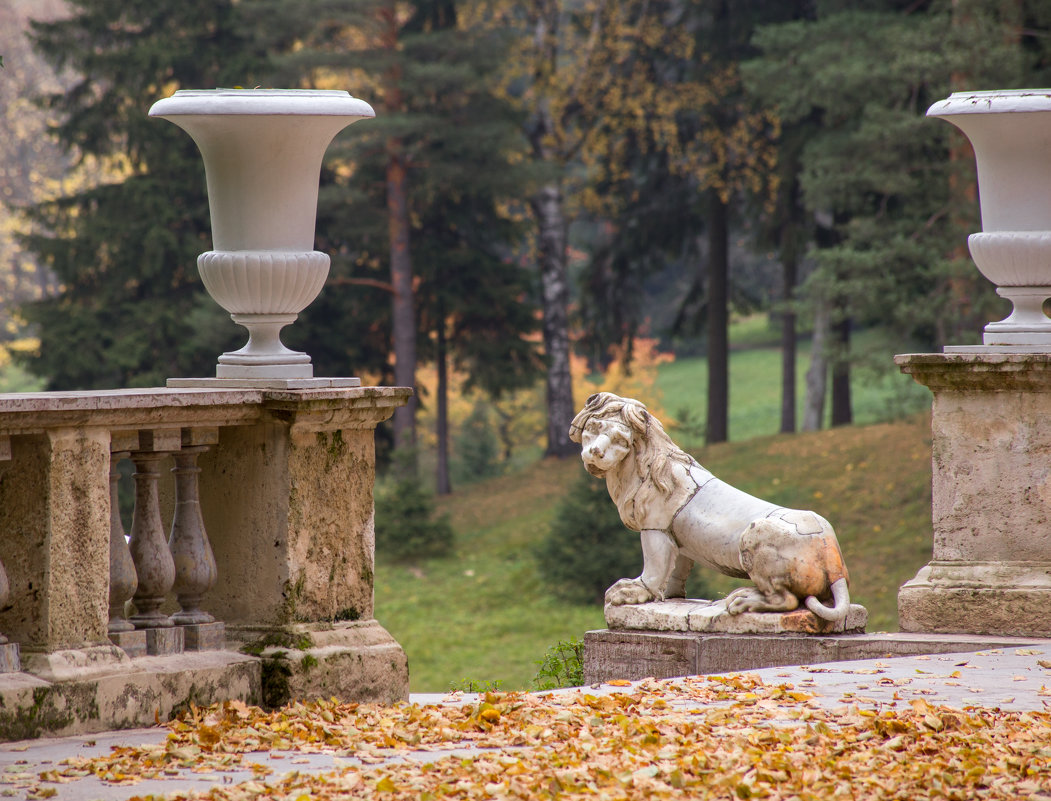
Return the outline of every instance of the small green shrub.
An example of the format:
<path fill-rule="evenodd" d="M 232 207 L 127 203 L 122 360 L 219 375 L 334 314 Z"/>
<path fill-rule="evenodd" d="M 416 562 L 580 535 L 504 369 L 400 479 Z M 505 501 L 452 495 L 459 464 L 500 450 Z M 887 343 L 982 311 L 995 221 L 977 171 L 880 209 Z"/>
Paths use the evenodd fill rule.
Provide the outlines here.
<path fill-rule="evenodd" d="M 553 593 L 564 600 L 578 604 L 602 603 L 606 589 L 619 579 L 635 577 L 641 573 L 642 556 L 639 534 L 624 527 L 615 505 L 610 498 L 604 482 L 583 472 L 580 478 L 572 485 L 557 509 L 554 523 L 534 551 L 542 578 Z M 687 582 L 687 596 L 693 598 L 711 598 L 712 594 L 703 575 L 693 570 Z"/>
<path fill-rule="evenodd" d="M 489 404 L 480 401 L 475 403 L 470 414 L 464 421 L 454 444 L 456 479 L 458 483 L 470 483 L 500 474 L 502 466 L 499 461 L 499 445 L 491 423 Z"/>
<path fill-rule="evenodd" d="M 542 578 L 553 593 L 564 600 L 579 604 L 602 603 L 605 590 L 618 579 L 639 575 L 642 559 L 639 536 L 624 526 L 603 482 L 582 471 L 557 508 L 555 519 L 546 535 L 537 546 L 535 553 Z"/>
<path fill-rule="evenodd" d="M 436 515 L 432 496 L 421 485 L 417 478 L 409 475 L 403 475 L 377 492 L 375 502 L 376 549 L 379 554 L 395 561 L 411 561 L 416 559 L 445 556 L 451 552 L 454 540 L 453 530 L 446 515 Z"/>
<path fill-rule="evenodd" d="M 537 690 L 547 690 L 568 687 L 578 687 L 584 685 L 583 664 L 584 643 L 572 638 L 567 641 L 560 641 L 548 649 L 544 659 L 537 662 L 538 671 L 533 681 Z"/>

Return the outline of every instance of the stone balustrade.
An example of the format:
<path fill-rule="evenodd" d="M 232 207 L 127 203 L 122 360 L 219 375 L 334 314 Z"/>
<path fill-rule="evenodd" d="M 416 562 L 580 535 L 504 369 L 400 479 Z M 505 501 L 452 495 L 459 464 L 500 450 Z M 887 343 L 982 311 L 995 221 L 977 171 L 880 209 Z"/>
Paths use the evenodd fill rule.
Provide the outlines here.
<path fill-rule="evenodd" d="M 301 661 L 315 669 L 284 674 L 289 695 L 325 694 L 395 700 L 408 692 L 404 652 L 373 618 L 373 532 L 374 428 L 410 397 L 409 388 L 355 388 L 311 389 L 140 389 L 0 395 L 0 633 L 0 670 L 22 671 L 49 681 L 65 675 L 63 666 L 91 664 L 98 671 L 128 670 L 135 657 L 220 649 L 266 655 L 290 643 L 323 658 Z M 134 510 L 127 538 L 119 511 L 120 461 L 133 464 Z"/>

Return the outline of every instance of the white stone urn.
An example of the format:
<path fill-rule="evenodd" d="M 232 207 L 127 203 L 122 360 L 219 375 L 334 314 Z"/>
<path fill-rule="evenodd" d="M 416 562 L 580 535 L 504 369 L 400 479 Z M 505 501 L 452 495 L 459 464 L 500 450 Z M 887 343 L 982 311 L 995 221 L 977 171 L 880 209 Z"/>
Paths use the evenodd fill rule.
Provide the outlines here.
<path fill-rule="evenodd" d="M 976 157 L 982 232 L 969 236 L 969 251 L 982 274 L 997 285 L 997 294 L 1013 302 L 1013 312 L 1003 320 L 985 325 L 983 344 L 1032 351 L 1051 349 L 1051 320 L 1043 310 L 1051 292 L 1051 89 L 958 92 L 931 106 L 926 115 L 944 118 L 959 128 L 971 142 Z"/>
<path fill-rule="evenodd" d="M 180 90 L 153 105 L 148 115 L 171 121 L 189 133 L 199 147 L 205 164 L 214 249 L 198 256 L 198 268 L 207 291 L 250 334 L 246 346 L 218 357 L 217 379 L 310 379 L 314 369 L 307 354 L 290 350 L 282 344 L 279 334 L 319 293 L 329 272 L 330 256 L 313 249 L 320 170 L 325 150 L 338 132 L 355 121 L 375 116 L 371 105 L 342 91 L 318 90 Z"/>

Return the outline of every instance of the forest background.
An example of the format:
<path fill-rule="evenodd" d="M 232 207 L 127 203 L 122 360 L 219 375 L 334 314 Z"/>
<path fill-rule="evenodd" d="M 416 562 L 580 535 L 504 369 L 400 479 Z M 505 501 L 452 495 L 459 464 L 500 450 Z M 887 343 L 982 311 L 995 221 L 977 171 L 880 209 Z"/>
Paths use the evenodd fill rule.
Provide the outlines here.
<path fill-rule="evenodd" d="M 193 263 L 211 244 L 201 156 L 183 131 L 145 116 L 153 102 L 181 88 L 274 86 L 347 90 L 375 106 L 378 115 L 336 137 L 322 168 L 316 247 L 333 257 L 326 289 L 287 332 L 287 343 L 312 355 L 317 375 L 361 375 L 366 382 L 417 386 L 417 398 L 378 434 L 380 462 L 394 465 L 391 514 L 408 508 L 422 485 L 444 495 L 461 486 L 544 456 L 572 456 L 568 421 L 594 387 L 618 389 L 647 401 L 689 445 L 729 438 L 730 321 L 764 320 L 760 338 L 779 341 L 780 358 L 763 366 L 765 384 L 780 386 L 780 432 L 846 425 L 854 420 L 851 373 L 892 368 L 890 354 L 976 342 L 983 324 L 1007 311 L 966 255 L 966 235 L 978 229 L 973 156 L 965 139 L 923 112 L 952 91 L 1049 85 L 1051 5 L 1047 0 L 54 0 L 0 0 L 0 115 L 0 390 L 156 386 L 169 377 L 212 375 L 216 356 L 243 343 L 243 333 L 205 293 Z M 666 409 L 655 377 L 658 366 L 704 358 L 703 395 Z"/>

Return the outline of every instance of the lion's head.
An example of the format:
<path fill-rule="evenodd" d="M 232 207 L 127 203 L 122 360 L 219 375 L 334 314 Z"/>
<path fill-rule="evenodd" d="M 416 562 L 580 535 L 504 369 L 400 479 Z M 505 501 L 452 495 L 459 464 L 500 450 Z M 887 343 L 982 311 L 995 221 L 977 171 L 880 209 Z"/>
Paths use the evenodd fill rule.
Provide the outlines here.
<path fill-rule="evenodd" d="M 625 524 L 636 530 L 645 526 L 650 512 L 665 507 L 683 492 L 684 469 L 693 464 L 693 459 L 678 447 L 665 432 L 662 425 L 640 401 L 601 391 L 589 397 L 585 406 L 572 421 L 569 432 L 570 439 L 582 445 L 581 457 L 588 471 L 593 475 L 606 478 L 611 494 Z"/>

